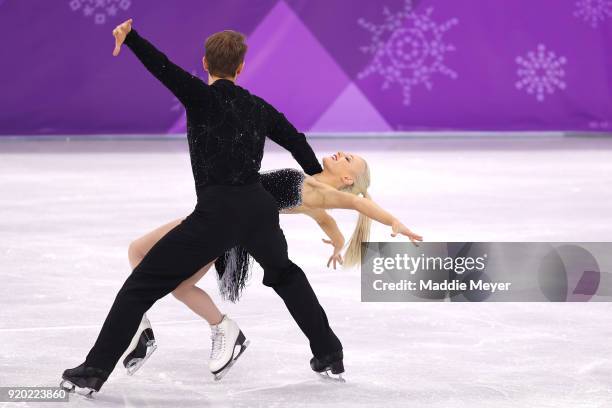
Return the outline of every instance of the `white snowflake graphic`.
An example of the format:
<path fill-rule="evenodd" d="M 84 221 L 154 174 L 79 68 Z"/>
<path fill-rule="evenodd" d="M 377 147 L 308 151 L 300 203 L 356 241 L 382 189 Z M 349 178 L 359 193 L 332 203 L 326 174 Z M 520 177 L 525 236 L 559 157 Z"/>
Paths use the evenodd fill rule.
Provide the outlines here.
<path fill-rule="evenodd" d="M 588 126 L 592 129 L 608 129 L 612 127 L 612 122 L 607 121 L 603 120 L 605 121 L 590 121 L 588 124 Z"/>
<path fill-rule="evenodd" d="M 567 87 L 564 80 L 565 74 L 563 67 L 567 62 L 566 57 L 559 57 L 552 51 L 546 49 L 545 45 L 540 44 L 535 52 L 533 51 L 528 52 L 526 56 L 518 56 L 515 61 L 519 66 L 517 72 L 519 79 L 515 84 L 517 89 L 524 90 L 529 94 L 535 94 L 536 98 L 539 102 L 543 102 L 545 98 L 546 93 L 552 94 L 558 89 L 563 90 Z"/>
<path fill-rule="evenodd" d="M 576 11 L 574 12 L 574 16 L 581 19 L 590 24 L 593 28 L 597 28 L 599 24 L 603 22 L 608 18 L 612 16 L 612 0 L 576 0 Z"/>
<path fill-rule="evenodd" d="M 70 0 L 69 5 L 72 11 L 82 10 L 84 16 L 88 17 L 93 16 L 95 24 L 105 24 L 107 20 L 107 17 L 114 17 L 120 9 L 126 11 L 131 5 L 131 0 Z"/>
<path fill-rule="evenodd" d="M 360 48 L 363 52 L 374 55 L 372 62 L 358 75 L 358 79 L 362 79 L 372 74 L 378 74 L 384 78 L 382 89 L 388 89 L 390 84 L 396 83 L 403 89 L 403 102 L 407 107 L 412 101 L 412 87 L 423 84 L 429 91 L 432 87 L 432 76 L 439 73 L 454 79 L 458 77 L 457 73 L 445 65 L 445 58 L 447 53 L 455 50 L 454 46 L 443 41 L 444 34 L 458 23 L 458 19 L 454 18 L 441 24 L 432 20 L 433 8 L 428 8 L 422 14 L 412 10 L 412 0 L 405 0 L 405 5 L 403 10 L 393 13 L 386 7 L 382 10 L 386 21 L 378 25 L 359 18 L 358 23 L 372 33 L 371 44 Z"/>

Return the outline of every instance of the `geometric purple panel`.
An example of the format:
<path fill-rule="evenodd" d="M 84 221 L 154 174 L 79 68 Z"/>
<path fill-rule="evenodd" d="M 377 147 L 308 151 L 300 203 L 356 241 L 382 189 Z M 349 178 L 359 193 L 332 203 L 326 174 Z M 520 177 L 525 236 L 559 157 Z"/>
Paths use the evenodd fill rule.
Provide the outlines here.
<path fill-rule="evenodd" d="M 376 109 L 371 104 L 355 84 L 351 82 L 342 93 L 311 128 L 311 132 L 344 132 L 349 129 L 354 132 L 388 132 L 393 130 Z"/>
<path fill-rule="evenodd" d="M 249 49 L 246 59 L 244 72 L 237 82 L 253 93 L 265 99 L 286 115 L 289 120 L 300 130 L 308 130 L 345 88 L 350 81 L 343 71 L 325 49 L 296 15 L 284 2 L 280 0 L 248 38 Z"/>
<path fill-rule="evenodd" d="M 159 0 L 0 0 L 0 37 L 5 38 L 0 75 L 3 79 L 0 95 L 0 135 L 31 134 L 114 134 L 184 132 L 184 114 L 175 98 L 148 73 L 128 50 L 113 59 L 111 28 L 131 16 L 136 29 L 182 67 L 205 78 L 201 61 L 205 37 L 218 30 L 233 29 L 247 33 L 249 46 L 245 70 L 237 82 L 275 105 L 301 130 L 350 132 L 392 130 L 577 131 L 612 132 L 612 36 L 612 2 L 608 0 L 515 0 L 503 2 L 503 6 L 489 0 L 391 0 L 369 1 L 339 0 L 229 0 L 219 1 L 183 0 L 179 3 Z"/>

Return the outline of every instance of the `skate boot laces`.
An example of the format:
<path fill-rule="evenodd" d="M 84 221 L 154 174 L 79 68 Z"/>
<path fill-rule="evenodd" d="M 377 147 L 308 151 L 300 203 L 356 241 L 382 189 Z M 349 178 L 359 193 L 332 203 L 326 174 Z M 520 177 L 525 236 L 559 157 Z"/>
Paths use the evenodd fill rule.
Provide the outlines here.
<path fill-rule="evenodd" d="M 223 330 L 219 327 L 213 325 L 211 335 L 212 344 L 210 358 L 212 360 L 216 360 L 224 349 L 225 343 L 225 334 Z"/>

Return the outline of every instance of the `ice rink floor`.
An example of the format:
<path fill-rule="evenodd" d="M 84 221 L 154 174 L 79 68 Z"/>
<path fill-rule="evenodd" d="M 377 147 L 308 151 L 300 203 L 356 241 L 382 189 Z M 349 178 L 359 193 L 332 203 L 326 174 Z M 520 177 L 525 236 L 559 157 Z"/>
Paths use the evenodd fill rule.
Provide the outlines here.
<path fill-rule="evenodd" d="M 206 367 L 210 344 L 208 325 L 171 296 L 160 300 L 149 313 L 160 348 L 133 378 L 118 367 L 93 402 L 71 397 L 70 406 L 131 407 L 467 407 L 471 408 L 540 407 L 612 407 L 612 303 L 561 304 L 541 303 L 360 303 L 360 273 L 356 270 L 331 270 L 324 267 L 331 250 L 320 241 L 324 235 L 313 221 L 301 215 L 282 215 L 281 219 L 292 259 L 303 267 L 345 348 L 346 384 L 322 382 L 307 365 L 310 355 L 307 342 L 274 292 L 261 284 L 261 270 L 257 268 L 240 304 L 220 303 L 221 309 L 235 319 L 252 342 L 245 354 L 221 382 L 215 384 Z M 0 141 L 0 386 L 56 386 L 64 369 L 80 364 L 93 343 L 115 295 L 128 273 L 127 248 L 131 240 L 163 223 L 190 213 L 195 197 L 185 140 L 161 141 Z M 612 241 L 612 138 L 541 138 L 537 139 L 495 139 L 313 140 L 318 157 L 341 150 L 365 156 L 372 171 L 371 196 L 428 241 Z M 272 147 L 266 154 L 262 169 L 298 167 L 287 152 Z M 357 215 L 338 210 L 332 212 L 348 239 Z M 199 284 L 219 301 L 212 271 Z M 390 240 L 388 227 L 375 226 L 372 240 Z M 48 407 L 66 404 L 29 404 Z"/>

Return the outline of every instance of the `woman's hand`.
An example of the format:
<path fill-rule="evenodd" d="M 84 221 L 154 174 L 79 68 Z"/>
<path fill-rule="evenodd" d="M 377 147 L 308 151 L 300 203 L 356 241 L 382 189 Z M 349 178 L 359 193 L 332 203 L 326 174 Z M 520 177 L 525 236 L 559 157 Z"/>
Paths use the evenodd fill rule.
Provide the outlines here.
<path fill-rule="evenodd" d="M 404 225 L 398 220 L 394 220 L 392 224 L 392 231 L 391 236 L 395 237 L 399 234 L 403 235 L 409 238 L 412 243 L 416 246 L 418 246 L 417 241 L 422 241 L 423 237 L 413 232 Z"/>
<path fill-rule="evenodd" d="M 341 266 L 343 264 L 343 260 L 342 258 L 341 251 L 344 245 L 339 243 L 335 243 L 328 239 L 322 239 L 323 242 L 333 246 L 334 247 L 334 251 L 332 256 L 330 257 L 328 261 L 327 266 L 328 268 L 333 262 L 333 268 L 336 269 L 336 266 L 338 262 Z"/>

